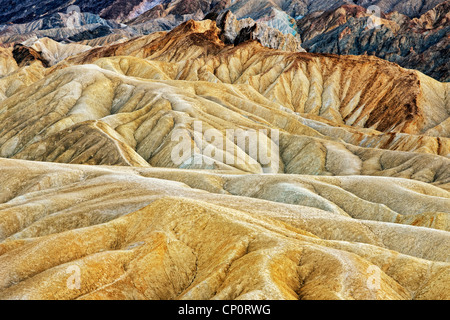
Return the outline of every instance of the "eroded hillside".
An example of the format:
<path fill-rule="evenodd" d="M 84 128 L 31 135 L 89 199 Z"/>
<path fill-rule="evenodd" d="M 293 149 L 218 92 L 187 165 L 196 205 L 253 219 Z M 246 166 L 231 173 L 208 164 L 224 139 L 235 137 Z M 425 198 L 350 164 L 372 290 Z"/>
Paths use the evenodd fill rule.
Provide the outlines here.
<path fill-rule="evenodd" d="M 23 66 L 16 65 L 12 49 L 0 50 L 0 258 L 0 299 L 449 299 L 450 272 L 449 257 L 450 232 L 449 85 L 375 57 L 330 55 L 288 51 L 265 47 L 255 39 L 231 44 L 213 20 L 199 22 L 189 21 L 170 32 L 161 32 L 99 47 L 60 45 L 48 40 L 28 44 L 51 64 L 30 57 Z M 228 132 L 256 132 L 258 153 Z M 79 270 L 80 286 L 67 285 L 71 270 Z M 189 153 L 176 153 L 180 138 L 187 142 Z"/>

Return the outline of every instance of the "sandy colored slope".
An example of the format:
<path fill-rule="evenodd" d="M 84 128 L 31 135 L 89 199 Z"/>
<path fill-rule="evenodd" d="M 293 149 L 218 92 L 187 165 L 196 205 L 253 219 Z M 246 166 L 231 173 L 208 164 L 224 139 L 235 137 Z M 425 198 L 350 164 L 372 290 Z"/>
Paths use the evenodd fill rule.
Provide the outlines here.
<path fill-rule="evenodd" d="M 0 78 L 0 103 L 7 98 L 19 92 L 23 89 L 36 82 L 42 79 L 45 75 L 46 71 L 41 62 L 35 61 L 30 65 L 17 69 L 10 73 Z"/>
<path fill-rule="evenodd" d="M 0 83 L 0 299 L 450 299 L 450 170 L 448 124 L 448 85 L 375 58 L 317 55 L 270 50 L 253 41 L 230 47 L 222 42 L 214 22 L 189 22 L 168 33 L 163 32 L 93 49 L 67 58 L 49 69 L 36 62 L 5 74 Z M 266 151 L 276 147 L 268 164 L 264 154 L 254 152 L 226 134 L 228 129 L 259 131 L 258 149 Z M 173 160 L 179 136 L 185 137 L 192 152 Z M 73 287 L 73 271 L 80 273 L 80 287 Z"/>
<path fill-rule="evenodd" d="M 379 59 L 368 57 L 343 57 L 292 53 L 267 49 L 254 42 L 244 43 L 237 47 L 225 46 L 219 39 L 218 30 L 212 21 L 196 22 L 191 21 L 168 33 L 157 33 L 119 44 L 93 49 L 59 63 L 56 67 L 44 70 L 40 68 L 30 74 L 30 68 L 26 67 L 0 80 L 4 99 L 17 93 L 16 97 L 4 103 L 6 107 L 36 104 L 34 90 L 42 86 L 42 82 L 21 92 L 25 87 L 46 75 L 46 83 L 54 90 L 69 89 L 68 78 L 75 77 L 72 81 L 84 83 L 81 87 L 82 92 L 74 96 L 90 96 L 81 100 L 81 104 L 98 99 L 104 106 L 133 96 L 132 105 L 137 103 L 138 95 L 130 95 L 130 82 L 150 80 L 175 80 L 169 85 L 182 88 L 186 95 L 185 80 L 191 81 L 189 92 L 199 101 L 215 99 L 211 103 L 223 105 L 241 114 L 242 98 L 228 100 L 229 92 L 247 91 L 244 96 L 256 104 L 269 104 L 286 112 L 275 126 L 286 129 L 280 122 L 289 123 L 291 128 L 300 122 L 304 125 L 296 133 L 314 132 L 361 147 L 434 154 L 449 157 L 449 144 L 447 128 L 449 103 L 448 84 L 440 83 L 419 73 L 403 69 Z M 88 86 L 95 78 L 91 66 L 86 77 L 82 76 L 86 69 L 74 66 L 93 62 L 103 69 L 114 72 L 114 80 L 103 83 L 108 89 L 99 95 L 100 85 Z M 74 118 L 72 114 L 69 119 L 56 122 L 65 129 Z M 80 120 L 99 120 L 101 116 L 79 115 Z M 45 107 L 52 95 L 46 95 L 47 99 L 40 100 L 38 110 Z M 124 137 L 132 148 L 136 148 L 138 142 L 134 138 Z M 238 116 L 242 119 L 255 112 L 253 107 Z M 155 86 L 145 85 L 145 92 L 156 90 Z M 62 78 L 61 69 L 72 65 Z M 157 103 L 144 97 L 144 103 Z M 68 101 L 53 101 L 52 106 Z M 212 85 L 200 83 L 193 85 L 197 81 L 208 82 Z M 54 80 L 65 78 L 64 84 Z M 117 88 L 117 81 L 126 83 Z M 214 97 L 210 97 L 209 91 L 215 91 Z M 114 97 L 107 97 L 109 92 L 114 92 Z M 114 107 L 113 113 L 123 111 Z M 304 130 L 305 125 L 314 130 Z M 127 125 L 126 130 L 135 130 Z M 235 122 L 228 125 L 235 128 Z M 63 110 L 71 110 L 66 105 Z"/>
<path fill-rule="evenodd" d="M 94 121 L 86 121 L 59 132 L 49 138 L 32 145 L 24 151 L 19 153 L 14 157 L 26 159 L 30 158 L 34 160 L 53 162 L 100 165 L 104 164 L 113 165 L 148 166 L 150 165 L 124 142 L 122 137 L 108 126 L 102 122 Z"/>
<path fill-rule="evenodd" d="M 426 90 L 423 90 L 424 96 L 421 100 L 426 106 L 424 110 L 435 123 L 439 123 L 435 128 L 427 130 L 427 135 L 413 135 L 394 131 L 387 134 L 373 129 L 368 130 L 355 126 L 344 124 L 340 121 L 336 122 L 311 113 L 302 113 L 296 112 L 296 115 L 289 115 L 289 117 L 297 117 L 304 124 L 327 136 L 338 137 L 349 143 L 364 147 L 368 147 L 404 151 L 416 151 L 441 155 L 448 157 L 450 151 L 449 146 L 448 134 L 445 124 L 439 122 L 448 118 L 446 107 L 448 109 L 447 86 L 425 76 L 418 74 Z M 106 69 L 128 76 L 149 79 L 178 79 L 201 80 L 216 83 L 221 81 L 209 71 L 202 72 L 200 77 L 190 75 L 183 71 L 176 72 L 177 66 L 171 63 L 149 60 L 144 60 L 128 57 L 118 57 L 97 60 L 96 64 Z M 220 78 L 226 83 L 240 84 L 240 82 L 249 83 L 240 79 L 240 73 L 245 67 L 241 65 L 234 65 L 243 57 L 239 56 L 222 62 L 214 72 L 221 74 Z M 278 86 L 284 90 L 280 95 L 284 99 L 280 101 L 272 96 L 268 96 L 269 100 L 274 100 L 280 105 L 286 108 L 290 103 L 286 102 L 286 98 L 292 98 L 292 93 L 285 91 L 291 81 L 280 81 L 281 75 L 274 85 Z M 295 99 L 308 100 L 307 95 L 300 93 Z M 204 62 L 196 61 L 192 67 L 196 68 Z M 437 110 L 433 109 L 431 101 L 436 101 Z M 296 79 L 299 75 L 292 75 L 292 79 Z M 262 60 L 255 58 L 255 64 Z M 306 76 L 300 80 L 308 81 Z M 359 94 L 354 98 L 360 98 Z M 183 63 L 183 68 L 187 67 Z M 302 117 L 310 119 L 310 121 Z"/>
<path fill-rule="evenodd" d="M 401 68 L 397 65 L 369 56 L 349 56 L 323 55 L 278 51 L 265 48 L 255 42 L 246 42 L 236 47 L 224 45 L 219 38 L 220 31 L 213 22 L 207 20 L 202 22 L 190 21 L 168 33 L 131 40 L 125 43 L 90 51 L 67 61 L 72 64 L 95 62 L 99 57 L 122 56 L 132 56 L 177 64 L 176 80 L 190 80 L 251 85 L 260 93 L 270 100 L 275 101 L 296 112 L 319 116 L 335 123 L 375 129 L 384 132 L 401 132 L 413 134 L 420 134 L 448 119 L 450 104 L 448 98 L 449 84 L 436 81 L 411 70 Z"/>
<path fill-rule="evenodd" d="M 59 70 L 4 101 L 0 107 L 0 118 L 2 125 L 0 132 L 0 153 L 2 157 L 12 157 L 20 159 L 106 165 L 133 163 L 143 165 L 145 161 L 156 167 L 172 167 L 187 168 L 194 158 L 198 156 L 214 159 L 212 168 L 235 168 L 250 173 L 276 172 L 323 175 L 380 175 L 409 178 L 438 185 L 448 189 L 449 175 L 448 158 L 419 153 L 408 153 L 362 148 L 340 142 L 333 137 L 327 137 L 301 123 L 292 113 L 285 111 L 281 105 L 271 102 L 247 85 L 234 85 L 166 80 L 149 80 L 121 75 L 117 72 L 109 71 L 108 65 L 100 63 L 104 68 L 94 65 L 75 66 Z M 216 129 L 221 138 L 226 140 L 226 130 L 237 128 L 248 130 L 266 130 L 259 141 L 270 150 L 275 142 L 280 148 L 271 163 L 267 163 L 234 140 L 228 150 L 223 149 L 227 142 L 223 141 L 222 146 L 212 143 L 205 134 L 208 129 Z M 176 163 L 171 155 L 178 143 L 173 137 L 180 131 L 191 140 L 192 152 Z M 117 143 L 107 143 L 102 150 L 96 135 L 86 134 L 93 127 L 85 121 L 96 121 Z M 140 72 L 154 73 L 159 64 L 151 64 L 148 69 L 139 68 Z M 272 130 L 280 130 L 278 143 L 272 135 Z M 201 132 L 197 131 L 195 126 L 198 121 L 202 122 Z M 208 161 L 202 161 L 200 168 L 208 168 Z M 226 155 L 237 158 L 230 164 Z M 124 162 L 117 162 L 119 157 L 129 159 Z M 123 63 L 131 62 L 124 58 Z M 127 66 L 128 72 L 133 67 Z M 212 146 L 217 151 L 211 152 Z"/>
<path fill-rule="evenodd" d="M 227 175 L 197 171 L 184 171 L 157 169 L 135 169 L 60 165 L 7 160 L 1 160 L 0 172 L 7 182 L 0 209 L 2 241 L 0 245 L 0 297 L 4 299 L 16 298 L 49 299 L 262 299 L 448 299 L 449 268 L 448 261 L 449 232 L 434 229 L 376 221 L 368 216 L 354 216 L 357 212 L 384 211 L 388 221 L 395 217 L 395 206 L 387 202 L 385 197 L 372 191 L 380 188 L 368 178 L 314 178 L 302 176 L 270 176 L 257 182 L 266 189 L 275 188 L 277 192 L 258 192 L 252 176 Z M 386 179 L 378 181 L 397 193 L 398 204 L 408 201 L 410 209 L 401 216 L 414 221 L 425 222 L 421 215 L 426 212 L 441 211 L 440 220 L 448 228 L 449 193 L 425 184 L 399 179 Z M 81 288 L 73 290 L 67 289 L 68 267 L 79 266 L 81 273 Z M 379 291 L 368 285 L 374 270 L 379 273 Z M 343 196 L 326 191 L 337 187 L 354 199 L 352 206 Z M 318 202 L 300 203 L 306 193 L 315 194 Z M 325 206 L 319 200 L 327 194 L 337 200 Z M 209 192 L 194 188 L 202 178 L 204 188 L 217 189 Z M 281 192 L 278 184 L 283 184 L 291 193 Z"/>
<path fill-rule="evenodd" d="M 12 53 L 12 49 L 8 48 L 0 48 L 0 77 L 3 77 L 8 74 L 14 71 L 18 68 L 17 64 L 14 59 Z"/>
<path fill-rule="evenodd" d="M 132 40 L 125 43 L 92 50 L 61 64 L 56 68 L 62 68 L 68 64 L 95 63 L 103 68 L 128 76 L 149 79 L 170 79 L 232 84 L 249 84 L 266 98 L 313 121 L 300 121 L 325 135 L 336 137 L 354 145 L 402 151 L 414 151 L 436 154 L 448 157 L 449 149 L 447 124 L 450 105 L 448 84 L 438 82 L 419 73 L 403 69 L 393 64 L 371 57 L 345 57 L 303 54 L 296 54 L 266 49 L 255 43 L 242 44 L 236 48 L 223 46 L 213 24 L 189 22 L 169 33 L 162 33 Z M 98 59 L 107 56 L 120 56 L 112 59 Z M 129 56 L 146 58 L 146 62 Z M 372 128 L 367 131 L 363 127 Z"/>
<path fill-rule="evenodd" d="M 49 38 L 43 38 L 39 39 L 35 38 L 30 38 L 22 44 L 30 47 L 41 53 L 43 57 L 48 61 L 51 66 L 67 58 L 75 55 L 82 52 L 92 49 L 92 47 L 85 45 L 73 43 L 67 44 L 60 43 Z"/>

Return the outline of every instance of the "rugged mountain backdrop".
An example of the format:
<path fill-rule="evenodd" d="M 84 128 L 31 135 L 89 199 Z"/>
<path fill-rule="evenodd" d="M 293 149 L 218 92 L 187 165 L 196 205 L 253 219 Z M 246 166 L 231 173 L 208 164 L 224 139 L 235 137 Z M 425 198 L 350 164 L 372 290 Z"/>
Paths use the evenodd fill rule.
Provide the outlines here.
<path fill-rule="evenodd" d="M 103 1 L 42 1 L 38 4 L 32 1 L 0 1 L 0 42 L 3 47 L 21 43 L 31 38 L 40 38 L 47 37 L 59 42 L 77 42 L 83 44 L 90 44 L 82 41 L 100 39 L 95 44 L 102 44 L 125 40 L 159 31 L 167 31 L 189 20 L 216 19 L 229 11 L 234 17 L 228 17 L 228 25 L 236 25 L 232 20 L 240 21 L 238 28 L 248 33 L 242 37 L 257 39 L 265 38 L 264 46 L 270 42 L 269 37 L 279 37 L 274 30 L 278 30 L 286 37 L 289 48 L 295 47 L 300 51 L 354 55 L 373 55 L 398 64 L 402 67 L 416 69 L 440 81 L 449 81 L 450 41 L 448 35 L 450 31 L 450 1 L 315 1 L 295 0 L 261 1 L 245 0 L 233 1 L 229 0 L 175 1 L 165 0 Z M 382 19 L 375 28 L 371 27 L 373 16 L 367 9 L 375 5 L 381 10 L 376 12 Z M 75 5 L 80 8 L 80 12 L 68 12 L 69 7 Z M 257 31 L 251 30 L 255 24 L 259 26 Z"/>
<path fill-rule="evenodd" d="M 416 69 L 442 81 L 450 81 L 450 1 L 446 1 L 417 18 L 412 19 L 396 12 L 383 15 L 378 28 L 368 28 L 372 17 L 360 6 L 343 6 L 335 10 L 322 13 L 314 13 L 298 21 L 298 29 L 306 51 L 350 55 L 370 54 L 397 63 L 405 68 Z"/>
<path fill-rule="evenodd" d="M 436 6 L 445 0 L 357 0 L 353 1 L 337 0 L 217 0 L 133 0 L 129 1 L 119 0 L 101 0 L 97 1 L 89 0 L 30 0 L 26 1 L 8 0 L 0 0 L 0 23 L 24 23 L 33 21 L 58 12 L 66 12 L 70 6 L 77 5 L 82 11 L 97 14 L 106 19 L 119 20 L 123 22 L 135 18 L 144 13 L 146 18 L 156 15 L 162 16 L 168 14 L 178 16 L 193 14 L 199 12 L 205 14 L 212 11 L 219 11 L 229 8 L 240 17 L 262 17 L 274 11 L 281 11 L 294 18 L 306 15 L 316 11 L 325 11 L 334 9 L 344 4 L 356 4 L 367 8 L 373 5 L 379 6 L 383 12 L 389 12 L 396 11 L 412 18 L 417 17 Z"/>

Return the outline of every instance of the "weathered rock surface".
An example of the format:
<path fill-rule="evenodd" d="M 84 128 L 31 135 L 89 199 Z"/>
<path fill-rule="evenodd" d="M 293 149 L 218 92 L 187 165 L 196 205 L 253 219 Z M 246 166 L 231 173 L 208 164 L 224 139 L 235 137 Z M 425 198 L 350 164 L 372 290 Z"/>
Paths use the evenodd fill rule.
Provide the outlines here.
<path fill-rule="evenodd" d="M 15 60 L 17 65 L 20 67 L 27 66 L 34 62 L 34 61 L 38 61 L 45 67 L 49 67 L 49 62 L 42 56 L 41 52 L 39 52 L 34 49 L 20 44 L 16 44 L 13 49 L 12 54 Z"/>
<path fill-rule="evenodd" d="M 18 23 L 27 23 L 38 19 L 42 17 L 47 18 L 56 13 L 65 13 L 70 6 L 75 5 L 79 7 L 81 11 L 99 15 L 103 18 L 123 22 L 138 17 L 142 15 L 145 20 L 170 15 L 174 17 L 180 17 L 198 12 L 204 15 L 211 11 L 219 12 L 230 7 L 239 17 L 256 17 L 263 12 L 276 10 L 284 13 L 292 17 L 304 16 L 312 12 L 329 10 L 344 4 L 356 4 L 366 7 L 377 5 L 385 12 L 397 11 L 411 17 L 417 17 L 445 0 L 366 0 L 350 1 L 344 0 L 340 1 L 332 0 L 280 0 L 276 1 L 264 0 L 181 0 L 104 0 L 100 1 L 82 0 L 71 1 L 67 0 L 39 0 L 18 1 L 0 0 L 0 24 L 9 22 Z"/>
<path fill-rule="evenodd" d="M 120 33 L 122 29 L 132 32 L 126 26 L 112 21 L 103 19 L 97 15 L 90 13 L 81 13 L 75 11 L 67 13 L 56 13 L 48 17 L 35 20 L 27 23 L 19 24 L 7 24 L 0 27 L 0 41 L 3 43 L 16 43 L 25 41 L 31 38 L 43 38 L 47 37 L 64 42 L 70 38 L 79 38 L 75 41 L 80 41 L 84 32 L 88 40 L 87 35 L 103 28 L 103 33 L 111 33 L 115 32 Z M 100 34 L 97 36 L 102 36 L 107 34 Z"/>
<path fill-rule="evenodd" d="M 122 56 L 133 56 L 161 62 L 160 71 L 169 70 L 162 78 L 175 80 L 204 81 L 218 83 L 249 85 L 266 98 L 302 115 L 318 116 L 338 124 L 369 128 L 384 132 L 400 132 L 414 134 L 423 134 L 434 128 L 440 132 L 439 136 L 446 137 L 448 134 L 436 128 L 448 118 L 449 102 L 447 93 L 450 84 L 437 82 L 419 73 L 401 68 L 394 64 L 369 56 L 344 56 L 286 52 L 269 50 L 254 42 L 249 42 L 236 46 L 228 46 L 220 40 L 221 32 L 213 22 L 207 20 L 201 23 L 189 22 L 175 29 L 169 33 L 157 34 L 132 40 L 126 43 L 95 49 L 66 60 L 69 64 L 92 63 L 101 57 Z M 154 73 L 146 77 L 141 75 L 139 77 L 153 79 Z"/>
<path fill-rule="evenodd" d="M 48 38 L 39 38 L 41 39 L 36 38 L 32 38 L 22 43 L 23 46 L 30 48 L 40 53 L 41 57 L 47 62 L 47 66 L 51 66 L 56 64 L 61 61 L 67 58 L 92 49 L 92 47 L 90 46 L 73 43 L 67 44 L 61 43 Z"/>
<path fill-rule="evenodd" d="M 395 11 L 410 17 L 412 18 L 417 17 L 432 9 L 441 3 L 447 0 L 409 0 L 405 1 L 401 0 L 358 0 L 356 1 L 348 1 L 362 6 L 367 7 L 375 5 L 381 8 L 382 12 L 391 12 Z"/>
<path fill-rule="evenodd" d="M 267 24 L 257 23 L 250 18 L 239 20 L 229 10 L 217 16 L 217 25 L 222 30 L 221 39 L 227 44 L 232 44 L 236 45 L 249 40 L 256 40 L 264 46 L 268 48 L 284 50 L 284 51 L 305 52 L 305 51 L 301 46 L 301 41 L 290 34 L 284 34 L 277 29 L 267 26 Z"/>
<path fill-rule="evenodd" d="M 382 12 L 390 13 L 395 11 L 410 17 L 417 17 L 446 0 L 437 0 L 379 1 L 370 0 L 366 1 L 326 0 L 319 1 L 315 0 L 280 0 L 276 1 L 266 0 L 238 0 L 234 1 L 228 0 L 213 1 L 209 0 L 195 1 L 158 1 L 150 1 L 151 9 L 143 13 L 130 21 L 130 25 L 146 25 L 154 31 L 158 31 L 170 29 L 190 19 L 201 19 L 210 12 L 219 13 L 225 10 L 230 10 L 239 19 L 251 18 L 257 22 L 264 22 L 270 26 L 279 30 L 285 34 L 297 35 L 298 30 L 294 21 L 314 12 L 322 12 L 336 9 L 343 5 L 359 5 L 365 8 L 369 8 L 375 5 L 379 7 Z"/>
<path fill-rule="evenodd" d="M 104 44 L 161 31 L 168 31 L 190 20 L 198 21 L 205 19 L 215 20 L 220 16 L 219 25 L 225 27 L 224 38 L 233 43 L 255 38 L 267 47 L 300 52 L 304 51 L 300 44 L 304 41 L 309 52 L 359 55 L 366 54 L 374 55 L 400 65 L 406 68 L 416 69 L 440 81 L 450 81 L 448 55 L 450 44 L 447 36 L 449 32 L 448 17 L 450 1 L 438 0 L 381 1 L 369 0 L 365 1 L 267 0 L 194 0 L 138 0 L 126 1 L 122 0 L 84 1 L 49 0 L 36 4 L 33 0 L 22 3 L 14 3 L 13 9 L 9 4 L 4 7 L 0 5 L 0 30 L 0 43 L 7 44 L 21 43 L 31 38 L 49 38 L 62 42 L 83 42 L 102 38 L 96 42 Z M 375 29 L 369 27 L 373 22 L 366 10 L 370 8 L 379 10 L 382 18 L 382 27 Z M 67 10 L 75 4 L 81 12 Z M 231 12 L 235 16 L 231 18 L 227 12 Z"/>
<path fill-rule="evenodd" d="M 43 18 L 49 21 L 55 20 L 55 14 L 62 13 L 66 13 L 69 9 L 75 5 L 79 8 L 81 12 L 94 14 L 97 15 L 104 11 L 107 19 L 114 18 L 118 18 L 122 14 L 129 11 L 129 7 L 124 7 L 124 1 L 110 0 L 95 1 L 87 0 L 78 0 L 74 1 L 66 0 L 47 0 L 13 1 L 2 0 L 0 3 L 0 23 L 14 23 L 19 24 L 28 23 Z M 128 1 L 132 4 L 136 4 L 136 2 L 147 2 L 145 1 Z M 110 14 L 111 11 L 116 11 L 115 15 Z"/>
<path fill-rule="evenodd" d="M 99 120 L 119 132 L 126 144 L 152 165 L 167 166 L 167 156 L 154 158 L 158 149 L 161 155 L 173 146 L 169 134 L 181 125 L 192 133 L 194 120 L 201 120 L 222 132 L 237 125 L 250 129 L 282 129 L 287 135 L 282 135 L 281 143 L 287 143 L 310 136 L 314 139 L 340 140 L 356 146 L 434 154 L 449 157 L 448 133 L 445 124 L 448 119 L 447 85 L 372 57 L 342 57 L 292 53 L 267 49 L 255 42 L 248 42 L 235 47 L 226 45 L 219 39 L 220 31 L 211 20 L 200 23 L 190 22 L 169 33 L 155 34 L 119 44 L 90 50 L 68 59 L 45 71 L 49 75 L 25 89 L 6 94 L 8 98 L 0 105 L 2 124 L 0 147 L 2 157 L 20 157 L 31 160 L 60 159 L 74 159 L 63 155 L 66 149 L 56 148 L 60 155 L 39 145 L 43 140 L 51 144 L 62 139 L 61 132 L 80 122 Z M 383 90 L 366 85 L 374 81 L 386 86 Z M 154 130 L 156 136 L 147 137 L 136 132 Z M 314 172 L 291 165 L 293 172 Z M 7 84 L 16 79 L 11 76 L 1 79 Z M 193 119 L 180 117 L 180 112 L 184 112 Z M 318 153 L 321 148 L 322 142 L 317 142 Z M 319 156 L 313 162 L 322 163 Z M 281 159 L 281 163 L 287 163 L 290 159 Z"/>
<path fill-rule="evenodd" d="M 53 64 L 46 69 L 39 60 L 26 65 L 3 68 L 0 85 L 0 299 L 450 299 L 450 200 L 449 85 L 375 57 L 326 55 L 269 49 L 252 40 L 233 45 L 225 43 L 215 21 L 190 21 L 170 32 L 162 32 L 89 49 L 42 41 L 30 44 Z M 227 135 L 229 129 L 258 133 L 258 148 L 272 154 L 253 153 L 252 148 Z M 186 137 L 191 153 L 175 153 L 180 136 Z M 13 55 L 9 48 L 0 51 L 5 66 Z"/>
<path fill-rule="evenodd" d="M 3 77 L 18 69 L 18 66 L 16 61 L 13 56 L 12 52 L 12 48 L 1 48 L 0 46 L 0 77 Z"/>
<path fill-rule="evenodd" d="M 449 193 L 429 185 L 400 179 L 353 177 L 257 176 L 157 169 L 136 169 L 42 164 L 15 160 L 0 160 L 0 174 L 6 183 L 1 196 L 0 219 L 0 298 L 5 299 L 427 299 L 448 299 L 449 271 L 449 239 L 448 226 Z M 72 277 L 75 271 L 79 276 L 79 286 L 74 286 Z M 380 186 L 391 195 L 387 197 L 380 193 Z"/>
<path fill-rule="evenodd" d="M 1 101 L 19 92 L 26 87 L 32 84 L 41 79 L 45 76 L 46 70 L 40 61 L 33 61 L 30 65 L 18 68 L 1 77 L 0 78 L 0 101 Z M 13 58 L 13 62 L 8 66 L 16 66 L 17 64 Z"/>
<path fill-rule="evenodd" d="M 450 41 L 448 37 L 450 30 L 450 1 L 446 1 L 417 18 L 411 19 L 406 16 L 397 13 L 385 14 L 381 13 L 381 20 L 367 13 L 365 8 L 358 6 L 343 6 L 335 10 L 325 12 L 321 14 L 316 12 L 298 21 L 298 29 L 305 49 L 309 52 L 331 53 L 346 55 L 359 55 L 366 54 L 373 55 L 398 64 L 406 68 L 416 69 L 440 81 L 450 81 L 450 66 L 449 61 Z"/>

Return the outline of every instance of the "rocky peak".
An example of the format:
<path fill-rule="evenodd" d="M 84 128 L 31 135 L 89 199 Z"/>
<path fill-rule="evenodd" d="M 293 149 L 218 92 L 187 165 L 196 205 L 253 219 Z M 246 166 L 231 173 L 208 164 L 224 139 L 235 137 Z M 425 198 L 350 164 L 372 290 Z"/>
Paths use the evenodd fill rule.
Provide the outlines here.
<path fill-rule="evenodd" d="M 230 11 L 226 11 L 217 16 L 217 26 L 222 30 L 221 35 L 221 39 L 227 44 L 232 44 L 236 45 L 249 40 L 256 40 L 266 47 L 274 49 L 278 49 L 297 52 L 306 52 L 301 46 L 301 41 L 297 38 L 290 34 L 284 34 L 280 31 L 274 28 L 268 26 L 264 23 L 260 22 L 255 22 L 253 19 L 249 18 L 238 20 L 234 14 Z"/>
<path fill-rule="evenodd" d="M 417 18 L 412 19 L 411 23 L 413 27 L 424 29 L 431 29 L 442 28 L 450 26 L 450 0 L 444 2 Z"/>
<path fill-rule="evenodd" d="M 18 66 L 21 67 L 28 65 L 35 61 L 40 61 L 44 67 L 49 67 L 49 63 L 46 59 L 42 57 L 41 53 L 30 47 L 25 46 L 21 44 L 15 44 L 14 48 L 12 52 L 14 58 Z"/>
<path fill-rule="evenodd" d="M 380 26 L 376 28 L 369 27 L 370 16 L 363 7 L 345 5 L 337 9 L 321 13 L 316 13 L 309 15 L 298 21 L 297 25 L 302 41 L 302 45 L 308 52 L 325 53 L 333 53 L 343 55 L 359 55 L 364 54 L 375 55 L 380 58 L 396 63 L 403 67 L 410 69 L 416 69 L 440 81 L 450 81 L 447 53 L 449 40 L 447 36 L 450 29 L 450 1 L 447 0 L 424 14 L 420 17 L 412 19 L 407 16 L 397 12 L 381 14 Z"/>

